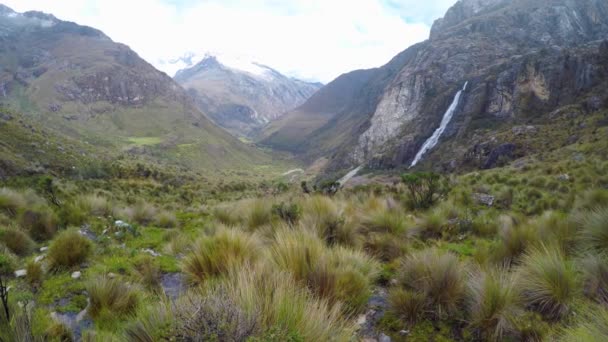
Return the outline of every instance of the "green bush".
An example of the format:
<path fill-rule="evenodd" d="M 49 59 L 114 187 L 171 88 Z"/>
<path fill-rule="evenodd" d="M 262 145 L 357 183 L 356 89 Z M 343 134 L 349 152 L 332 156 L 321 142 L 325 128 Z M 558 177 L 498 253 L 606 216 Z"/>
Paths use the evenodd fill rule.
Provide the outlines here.
<path fill-rule="evenodd" d="M 408 201 L 409 206 L 413 209 L 428 209 L 447 194 L 448 190 L 445 182 L 438 174 L 427 172 L 416 172 L 418 173 L 403 174 L 401 177 L 402 181 L 406 186 L 409 192 Z"/>
<path fill-rule="evenodd" d="M 27 263 L 26 267 L 27 275 L 26 273 L 26 278 L 29 284 L 34 287 L 38 287 L 42 282 L 44 274 L 41 264 L 33 261 L 31 261 Z"/>
<path fill-rule="evenodd" d="M 272 213 L 288 224 L 293 225 L 297 223 L 301 217 L 302 211 L 301 207 L 296 203 L 292 203 L 286 204 L 288 203 L 280 202 L 282 203 L 273 205 L 272 209 Z"/>
<path fill-rule="evenodd" d="M 77 231 L 73 230 L 69 230 L 61 233 L 53 240 L 49 247 L 48 256 L 52 268 L 60 268 L 64 267 L 69 268 L 86 261 L 92 250 L 92 243 L 87 238 L 83 236 Z"/>

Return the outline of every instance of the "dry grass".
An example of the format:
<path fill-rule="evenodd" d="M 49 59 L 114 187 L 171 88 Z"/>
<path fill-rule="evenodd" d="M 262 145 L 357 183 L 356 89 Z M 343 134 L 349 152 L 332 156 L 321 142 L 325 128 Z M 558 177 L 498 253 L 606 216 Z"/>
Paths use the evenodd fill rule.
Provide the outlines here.
<path fill-rule="evenodd" d="M 92 251 L 93 247 L 92 243 L 87 238 L 83 236 L 77 231 L 73 230 L 69 230 L 61 233 L 54 239 L 49 247 L 48 256 L 52 268 L 69 268 L 78 265 L 83 262 L 86 261 Z"/>

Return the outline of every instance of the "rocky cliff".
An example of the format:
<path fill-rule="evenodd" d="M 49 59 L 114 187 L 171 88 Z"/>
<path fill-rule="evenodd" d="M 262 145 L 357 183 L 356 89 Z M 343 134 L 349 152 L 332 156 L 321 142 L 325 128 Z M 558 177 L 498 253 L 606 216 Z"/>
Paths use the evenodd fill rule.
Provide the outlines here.
<path fill-rule="evenodd" d="M 231 58 L 231 59 L 208 55 L 202 61 L 190 68 L 181 70 L 175 75 L 175 80 L 188 90 L 195 100 L 199 108 L 206 113 L 218 124 L 238 136 L 252 136 L 261 128 L 270 122 L 279 118 L 285 113 L 295 108 L 304 102 L 322 86 L 317 83 L 310 83 L 287 77 L 273 69 L 263 65 L 245 60 Z"/>
<path fill-rule="evenodd" d="M 458 90 L 469 82 L 451 122 L 440 140 L 439 146 L 426 156 L 427 166 L 439 167 L 448 161 L 453 166 L 481 167 L 493 164 L 481 159 L 491 156 L 493 150 L 500 148 L 514 156 L 527 153 L 516 141 L 493 141 L 492 136 L 517 125 L 549 123 L 550 114 L 561 108 L 572 105 L 584 108 L 605 106 L 608 95 L 602 86 L 606 80 L 606 60 L 602 40 L 608 37 L 608 1 L 598 0 L 460 0 L 433 27 L 430 39 L 405 51 L 384 67 L 369 71 L 369 78 L 360 85 L 360 97 L 350 99 L 347 105 L 325 114 L 328 122 L 300 139 L 303 143 L 294 150 L 304 151 L 302 155 L 311 160 L 324 154 L 331 156 L 330 170 L 340 170 L 364 163 L 372 168 L 389 168 L 408 166 L 422 145 L 435 131 Z M 344 127 L 334 126 L 330 129 L 345 137 L 338 141 L 329 139 L 325 133 L 332 122 L 352 122 L 357 117 L 356 124 Z M 477 144 L 483 144 L 492 140 L 486 147 L 486 155 L 473 164 L 469 157 Z M 304 123 L 296 111 L 286 117 L 285 129 Z M 281 144 L 267 138 L 268 145 L 282 148 Z M 354 102 L 366 104 L 353 109 Z M 275 137 L 281 134 L 280 129 L 272 133 Z M 513 148 L 504 148 L 504 144 L 512 144 Z M 436 159 L 438 152 L 443 158 Z"/>

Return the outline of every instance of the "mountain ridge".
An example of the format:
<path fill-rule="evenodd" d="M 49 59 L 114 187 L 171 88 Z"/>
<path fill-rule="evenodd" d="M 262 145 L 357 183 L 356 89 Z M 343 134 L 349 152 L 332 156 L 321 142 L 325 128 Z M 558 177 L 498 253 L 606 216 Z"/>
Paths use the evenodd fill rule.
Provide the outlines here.
<path fill-rule="evenodd" d="M 277 119 L 285 113 L 301 104 L 320 88 L 319 84 L 306 82 L 285 76 L 274 69 L 259 63 L 235 58 L 231 59 L 208 54 L 199 62 L 189 68 L 178 71 L 175 76 L 175 80 L 188 90 L 200 109 L 208 114 L 218 124 L 237 136 L 252 137 L 266 124 Z"/>

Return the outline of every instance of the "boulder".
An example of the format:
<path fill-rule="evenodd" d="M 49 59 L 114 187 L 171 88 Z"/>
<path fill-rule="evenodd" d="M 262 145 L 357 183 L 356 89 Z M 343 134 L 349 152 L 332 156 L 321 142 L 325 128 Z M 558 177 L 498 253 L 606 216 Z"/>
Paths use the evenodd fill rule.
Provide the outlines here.
<path fill-rule="evenodd" d="M 71 276 L 73 280 L 74 279 L 79 279 L 81 276 L 82 275 L 80 271 L 75 271 L 77 272 L 73 272 Z"/>
<path fill-rule="evenodd" d="M 27 271 L 24 269 L 19 270 L 15 271 L 15 277 L 19 278 L 24 277 L 27 275 Z"/>
<path fill-rule="evenodd" d="M 475 193 L 474 195 L 473 193 L 473 198 L 479 205 L 483 205 L 488 207 L 492 207 L 495 201 L 495 197 L 487 194 Z"/>

